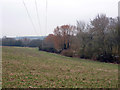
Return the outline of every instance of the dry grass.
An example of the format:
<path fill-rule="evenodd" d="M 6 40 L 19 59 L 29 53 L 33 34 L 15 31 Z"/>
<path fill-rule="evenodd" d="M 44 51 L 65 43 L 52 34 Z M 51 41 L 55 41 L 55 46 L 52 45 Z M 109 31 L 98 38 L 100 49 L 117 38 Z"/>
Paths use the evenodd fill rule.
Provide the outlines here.
<path fill-rule="evenodd" d="M 3 60 L 3 65 L 2 63 L 3 69 L 3 88 L 48 88 L 117 88 L 118 86 L 118 66 L 117 64 L 113 64 L 97 62 L 88 60 L 84 60 L 75 58 L 71 58 L 50 53 L 38 51 L 38 49 L 36 48 L 29 48 L 11 47 L 3 47 L 3 54 L 2 52 Z"/>

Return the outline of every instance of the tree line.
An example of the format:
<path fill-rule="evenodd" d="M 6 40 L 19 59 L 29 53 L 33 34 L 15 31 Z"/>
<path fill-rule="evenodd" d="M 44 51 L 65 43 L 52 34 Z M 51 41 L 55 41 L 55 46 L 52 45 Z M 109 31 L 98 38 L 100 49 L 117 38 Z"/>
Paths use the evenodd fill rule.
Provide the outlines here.
<path fill-rule="evenodd" d="M 110 17 L 108 17 L 104 14 L 99 14 L 92 20 L 87 24 L 83 21 L 78 21 L 77 20 L 76 25 L 67 25 L 57 26 L 54 30 L 53 34 L 49 34 L 47 37 L 42 40 L 38 39 L 31 40 L 26 38 L 18 40 L 17 40 L 13 38 L 6 38 L 8 37 L 2 38 L 2 45 L 5 46 L 11 46 L 30 47 L 38 47 L 39 49 L 40 50 L 49 52 L 56 53 L 70 57 L 76 57 L 81 58 L 94 60 L 103 62 L 118 63 L 120 62 L 120 21 L 118 17 L 114 18 Z"/>
<path fill-rule="evenodd" d="M 120 25 L 119 18 L 116 18 L 108 17 L 104 14 L 99 14 L 92 20 L 90 20 L 89 24 L 84 23 L 86 22 L 81 21 L 77 21 L 77 24 L 75 25 L 67 25 L 57 26 L 54 30 L 54 34 L 50 34 L 45 38 L 43 42 L 44 45 L 41 44 L 39 47 L 39 50 L 42 50 L 51 52 L 55 53 L 59 53 L 66 56 L 72 57 L 76 57 L 88 59 L 95 60 L 103 62 L 118 63 L 119 63 L 120 59 L 120 31 L 119 29 Z"/>
<path fill-rule="evenodd" d="M 15 40 L 17 39 L 13 38 L 4 37 L 3 39 L 2 37 L 2 46 L 12 46 L 25 47 L 39 47 L 41 44 L 42 40 L 40 39 L 35 39 L 31 40 L 27 38 Z"/>

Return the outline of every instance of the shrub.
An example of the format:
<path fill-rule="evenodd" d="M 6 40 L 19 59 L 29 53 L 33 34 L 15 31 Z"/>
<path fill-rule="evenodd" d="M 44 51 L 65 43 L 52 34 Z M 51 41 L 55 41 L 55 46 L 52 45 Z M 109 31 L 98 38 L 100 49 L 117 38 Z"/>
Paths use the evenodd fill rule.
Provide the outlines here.
<path fill-rule="evenodd" d="M 41 48 L 43 47 L 39 46 L 39 51 L 44 51 L 53 53 L 57 53 L 57 50 L 54 48 L 47 47 Z"/>
<path fill-rule="evenodd" d="M 113 55 L 109 53 L 102 53 L 104 54 L 100 54 L 97 58 L 99 61 L 104 62 L 109 62 L 112 63 L 117 61 L 115 60 Z"/>
<path fill-rule="evenodd" d="M 69 49 L 67 50 L 63 50 L 61 53 L 62 55 L 70 57 L 73 57 L 73 51 Z"/>

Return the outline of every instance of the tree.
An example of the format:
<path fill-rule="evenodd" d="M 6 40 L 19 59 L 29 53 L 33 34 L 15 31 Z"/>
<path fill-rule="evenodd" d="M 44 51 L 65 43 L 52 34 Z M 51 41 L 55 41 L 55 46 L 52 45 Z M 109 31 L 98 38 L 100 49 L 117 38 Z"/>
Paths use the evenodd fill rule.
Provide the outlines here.
<path fill-rule="evenodd" d="M 2 38 L 2 46 L 23 46 L 23 45 L 22 41 L 18 40 L 13 39 L 15 38 L 9 38 L 6 37 Z"/>
<path fill-rule="evenodd" d="M 90 47 L 90 43 L 91 39 L 89 32 L 88 32 L 90 27 L 87 23 L 86 25 L 85 22 L 81 21 L 77 21 L 77 36 L 76 34 L 77 40 L 75 40 L 74 39 L 74 43 L 76 41 L 76 48 L 77 46 L 76 52 L 78 53 L 79 57 L 83 58 L 87 58 L 89 56 L 88 51 L 89 48 L 87 47 Z M 91 54 L 91 53 L 90 52 L 90 54 Z"/>
<path fill-rule="evenodd" d="M 54 30 L 54 34 L 51 34 L 47 36 L 44 42 L 44 47 L 50 47 L 43 50 L 48 51 L 54 52 L 54 48 L 56 50 L 63 55 L 71 57 L 75 56 L 76 57 L 92 59 L 99 61 L 105 62 L 109 62 L 114 63 L 112 62 L 119 63 L 120 61 L 120 22 L 119 18 L 110 18 L 108 17 L 104 14 L 99 14 L 92 20 L 91 20 L 89 24 L 85 24 L 87 23 L 81 21 L 77 21 L 77 25 L 75 26 L 71 25 L 67 25 L 57 26 Z"/>
<path fill-rule="evenodd" d="M 42 42 L 42 40 L 38 39 L 34 39 L 36 40 L 32 40 L 26 45 L 29 47 L 37 47 L 41 46 Z"/>
<path fill-rule="evenodd" d="M 97 49 L 95 50 L 99 52 L 96 52 L 97 55 L 101 53 L 106 53 L 105 46 L 105 36 L 108 24 L 109 24 L 109 20 L 107 16 L 106 18 L 106 15 L 102 14 L 101 15 L 97 15 L 97 17 L 91 21 L 91 27 L 92 27 L 90 32 L 92 33 L 93 37 L 93 43 L 94 47 L 93 45 L 94 49 Z"/>
<path fill-rule="evenodd" d="M 55 28 L 54 31 L 55 38 L 54 41 L 55 47 L 58 51 L 62 51 L 62 50 L 70 48 L 71 43 L 71 39 L 76 33 L 76 27 L 71 25 L 62 25 L 62 26 Z"/>
<path fill-rule="evenodd" d="M 54 48 L 54 42 L 55 36 L 53 34 L 49 34 L 45 39 L 44 42 L 47 46 L 46 47 Z"/>

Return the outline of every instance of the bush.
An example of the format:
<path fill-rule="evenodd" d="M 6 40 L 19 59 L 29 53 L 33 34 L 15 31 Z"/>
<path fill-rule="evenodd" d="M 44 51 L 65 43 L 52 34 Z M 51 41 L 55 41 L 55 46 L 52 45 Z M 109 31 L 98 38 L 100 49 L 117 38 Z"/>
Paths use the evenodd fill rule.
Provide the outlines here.
<path fill-rule="evenodd" d="M 63 50 L 61 53 L 62 55 L 70 57 L 73 57 L 73 51 L 69 49 L 70 50 Z"/>
<path fill-rule="evenodd" d="M 44 51 L 53 53 L 57 53 L 57 50 L 54 48 L 47 47 L 41 48 L 39 45 L 39 51 Z"/>
<path fill-rule="evenodd" d="M 113 55 L 109 53 L 102 53 L 104 54 L 100 54 L 97 58 L 97 60 L 101 61 L 102 62 L 108 62 L 113 63 L 117 61 L 115 60 Z"/>

